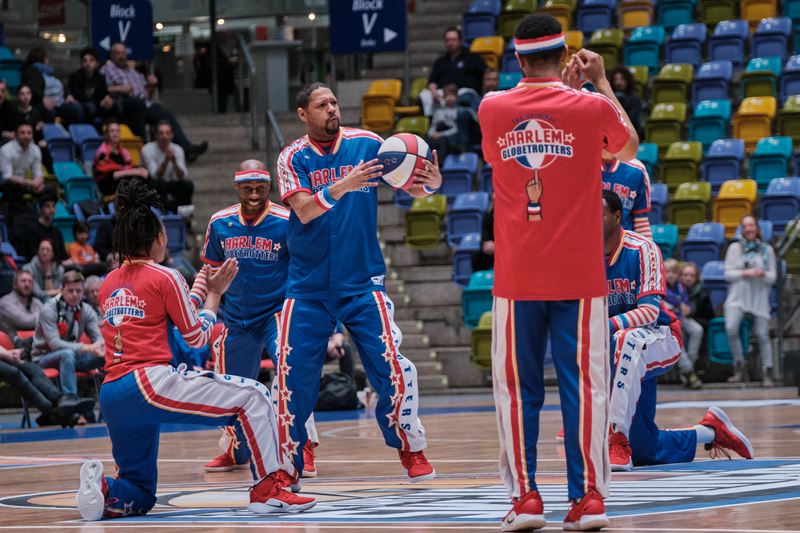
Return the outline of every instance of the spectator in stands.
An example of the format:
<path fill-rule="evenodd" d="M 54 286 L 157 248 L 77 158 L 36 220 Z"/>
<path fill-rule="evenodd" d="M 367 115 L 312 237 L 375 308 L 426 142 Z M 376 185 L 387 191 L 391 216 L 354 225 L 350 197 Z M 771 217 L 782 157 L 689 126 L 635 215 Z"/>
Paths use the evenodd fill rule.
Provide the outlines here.
<path fill-rule="evenodd" d="M 83 275 L 77 271 L 70 271 L 64 275 L 64 284 L 59 294 L 46 303 L 42 310 L 36 326 L 32 350 L 32 359 L 44 368 L 58 368 L 62 392 L 74 398 L 77 394 L 77 371 L 88 371 L 100 368 L 104 365 L 105 346 L 100 332 L 98 316 L 89 304 L 83 302 L 84 280 Z M 85 333 L 88 337 L 90 344 L 80 340 Z"/>
<path fill-rule="evenodd" d="M 42 163 L 52 173 L 53 165 L 52 157 L 49 151 L 44 135 L 44 121 L 41 112 L 31 104 L 32 93 L 30 87 L 26 85 L 20 85 L 17 90 L 15 122 L 15 127 L 21 123 L 27 123 L 33 125 L 33 141 L 40 148 Z"/>
<path fill-rule="evenodd" d="M 494 206 L 493 201 L 484 216 L 482 221 L 481 242 L 481 249 L 473 254 L 471 259 L 473 272 L 486 270 L 490 270 L 494 268 L 494 251 L 495 247 L 494 238 Z"/>
<path fill-rule="evenodd" d="M 62 394 L 49 378 L 44 373 L 43 369 L 38 365 L 24 359 L 24 350 L 19 348 L 10 349 L 0 346 L 0 381 L 4 382 L 12 388 L 29 404 L 39 410 L 41 414 L 36 420 L 37 425 L 45 426 L 53 424 L 72 427 L 77 423 L 80 417 L 79 413 L 93 408 L 95 400 Z M 9 343 L 9 338 L 4 340 Z"/>
<path fill-rule="evenodd" d="M 771 314 L 771 308 L 769 300 L 770 291 L 777 277 L 775 252 L 771 246 L 763 240 L 757 218 L 752 215 L 746 215 L 741 220 L 741 239 L 735 241 L 728 247 L 725 258 L 725 279 L 729 283 L 727 297 L 724 304 L 725 325 L 731 352 L 734 360 L 734 373 L 729 382 L 746 382 L 745 365 L 742 343 L 739 337 L 739 329 L 744 316 L 750 316 L 753 321 L 753 329 L 759 345 L 764 386 L 773 386 L 773 357 L 768 324 Z"/>
<path fill-rule="evenodd" d="M 100 320 L 99 323 L 101 328 L 103 324 L 102 317 L 102 313 L 99 306 L 99 301 L 98 299 L 100 286 L 102 281 L 100 277 L 92 275 L 87 277 L 84 283 L 84 301 L 92 307 Z"/>
<path fill-rule="evenodd" d="M 78 266 L 83 274 L 95 276 L 105 274 L 105 266 L 100 260 L 99 255 L 88 241 L 89 233 L 88 225 L 84 222 L 76 221 L 73 225 L 73 230 L 74 242 L 70 243 L 68 249 L 68 253 L 72 263 Z"/>
<path fill-rule="evenodd" d="M 34 221 L 15 224 L 14 231 L 13 244 L 18 254 L 25 257 L 30 258 L 37 254 L 42 240 L 48 240 L 53 243 L 54 258 L 58 262 L 63 262 L 64 266 L 70 266 L 74 264 L 67 254 L 67 252 L 62 233 L 53 223 L 56 210 L 56 204 L 55 197 L 48 194 L 40 197 L 38 202 L 39 206 L 38 218 Z"/>
<path fill-rule="evenodd" d="M 497 70 L 493 68 L 487 67 L 484 72 L 482 85 L 481 96 L 483 96 L 490 92 L 498 90 L 499 84 L 499 74 Z"/>
<path fill-rule="evenodd" d="M 693 363 L 696 373 L 698 368 L 697 363 L 702 346 L 703 337 L 711 319 L 715 317 L 713 306 L 707 291 L 703 287 L 700 278 L 700 271 L 698 265 L 692 262 L 683 263 L 680 273 L 680 281 L 686 290 L 689 298 L 689 307 L 682 323 L 687 355 Z M 693 322 L 696 326 L 688 323 Z"/>
<path fill-rule="evenodd" d="M 54 259 L 53 252 L 53 242 L 47 239 L 45 239 L 40 242 L 37 253 L 30 262 L 23 266 L 23 270 L 29 272 L 33 278 L 33 295 L 44 302 L 59 294 L 62 287 L 62 282 L 64 275 L 64 267 Z"/>
<path fill-rule="evenodd" d="M 176 141 L 184 150 L 190 163 L 206 151 L 208 142 L 204 141 L 199 144 L 192 144 L 185 135 L 177 120 L 172 113 L 158 103 L 150 101 L 151 92 L 158 83 L 158 79 L 152 74 L 147 77 L 128 65 L 126 48 L 123 43 L 117 42 L 112 45 L 108 62 L 101 69 L 101 73 L 105 76 L 108 90 L 121 110 L 123 121 L 131 127 L 133 133 L 145 139 L 146 135 L 146 124 L 156 124 L 162 121 L 168 121 L 172 126 Z"/>
<path fill-rule="evenodd" d="M 30 272 L 22 270 L 16 272 L 11 292 L 0 299 L 0 325 L 5 333 L 12 338 L 20 331 L 34 330 L 43 303 L 33 296 L 33 278 Z"/>
<path fill-rule="evenodd" d="M 690 303 L 687 291 L 680 281 L 680 265 L 677 260 L 671 258 L 664 261 L 666 285 L 666 295 L 663 301 L 669 311 L 675 314 L 680 321 L 682 328 L 685 328 L 684 319 L 690 311 Z M 698 389 L 703 385 L 694 370 L 694 362 L 697 358 L 692 359 L 685 351 L 685 341 L 678 364 L 682 383 L 693 389 Z"/>
<path fill-rule="evenodd" d="M 179 145 L 172 143 L 173 134 L 170 122 L 163 121 L 158 124 L 156 132 L 156 140 L 148 143 L 143 147 L 141 155 L 143 165 L 148 171 L 152 181 L 160 183 L 159 190 L 164 190 L 162 201 L 169 211 L 176 211 L 178 206 L 191 205 L 194 186 L 188 178 L 188 173 L 183 149 Z"/>
<path fill-rule="evenodd" d="M 457 105 L 458 97 L 458 87 L 454 84 L 449 84 L 444 87 L 444 105 L 437 108 L 433 115 L 428 133 L 428 142 L 432 150 L 437 150 L 440 164 L 444 161 L 449 154 L 462 152 L 466 144 L 466 132 L 458 126 L 466 121 L 459 115 L 467 111 Z"/>
<path fill-rule="evenodd" d="M 611 71 L 610 83 L 617 97 L 637 131 L 641 130 L 641 116 L 642 104 L 641 100 L 634 92 L 635 85 L 633 75 L 627 67 L 623 66 L 618 66 Z"/>
<path fill-rule="evenodd" d="M 34 199 L 46 191 L 42 166 L 42 154 L 39 148 L 33 141 L 33 126 L 28 123 L 19 123 L 16 127 L 16 138 L 0 147 L 0 171 L 2 178 L 0 189 L 2 193 L 3 211 L 7 213 L 9 221 L 13 227 L 16 215 L 31 215 L 34 211 Z"/>
<path fill-rule="evenodd" d="M 481 94 L 484 71 L 486 67 L 482 58 L 478 55 L 470 52 L 464 48 L 462 32 L 455 26 L 447 28 L 444 32 L 444 39 L 445 53 L 437 59 L 434 63 L 429 76 L 428 87 L 420 93 L 420 101 L 422 105 L 423 113 L 427 116 L 432 116 L 436 103 L 440 103 L 444 96 L 441 90 L 444 86 L 452 83 L 456 85 L 459 91 L 473 91 L 476 97 Z"/>
<path fill-rule="evenodd" d="M 16 116 L 16 106 L 7 99 L 8 93 L 8 85 L 5 79 L 0 79 L 0 144 L 3 144 L 15 138 Z"/>
<path fill-rule="evenodd" d="M 81 67 L 70 75 L 67 85 L 67 101 L 76 103 L 82 107 L 85 122 L 94 125 L 98 119 L 106 118 L 115 115 L 116 109 L 113 98 L 109 95 L 105 78 L 98 70 L 98 57 L 97 52 L 94 48 L 88 47 L 80 51 Z"/>
<path fill-rule="evenodd" d="M 128 177 L 138 177 L 146 179 L 150 176 L 144 167 L 134 167 L 130 153 L 124 148 L 120 146 L 120 126 L 116 119 L 108 119 L 105 124 L 105 142 L 97 149 L 93 163 L 93 170 L 94 178 L 103 197 L 104 204 L 110 202 L 117 189 L 119 180 Z"/>
<path fill-rule="evenodd" d="M 54 69 L 49 63 L 49 57 L 43 48 L 37 47 L 30 50 L 23 64 L 22 83 L 29 86 L 32 91 L 32 104 L 39 110 L 45 122 L 54 122 L 56 117 L 60 117 L 65 124 L 79 123 L 83 121 L 83 111 L 80 105 L 73 101 L 69 102 L 65 100 L 63 83 L 54 76 Z"/>

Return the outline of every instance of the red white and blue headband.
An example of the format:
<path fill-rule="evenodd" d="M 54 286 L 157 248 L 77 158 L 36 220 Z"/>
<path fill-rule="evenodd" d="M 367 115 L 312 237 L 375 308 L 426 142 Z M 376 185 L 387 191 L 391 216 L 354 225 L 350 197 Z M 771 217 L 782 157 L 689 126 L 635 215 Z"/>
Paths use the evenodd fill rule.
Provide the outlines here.
<path fill-rule="evenodd" d="M 255 181 L 268 182 L 272 181 L 269 172 L 265 170 L 247 170 L 245 171 L 239 171 L 235 173 L 234 180 L 235 183 L 250 182 Z"/>
<path fill-rule="evenodd" d="M 521 39 L 515 38 L 515 51 L 521 55 L 525 55 L 547 51 L 563 48 L 565 45 L 565 40 L 562 32 L 557 34 L 531 39 Z"/>

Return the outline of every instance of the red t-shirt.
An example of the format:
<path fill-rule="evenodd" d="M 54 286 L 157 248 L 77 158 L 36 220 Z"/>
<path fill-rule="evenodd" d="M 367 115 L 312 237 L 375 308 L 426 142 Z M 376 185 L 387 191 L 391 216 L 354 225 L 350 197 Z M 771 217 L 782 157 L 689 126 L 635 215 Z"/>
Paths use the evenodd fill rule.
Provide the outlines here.
<path fill-rule="evenodd" d="M 106 350 L 105 360 L 106 382 L 115 380 L 138 368 L 170 363 L 172 357 L 167 339 L 168 329 L 167 318 L 176 325 L 189 346 L 196 348 L 202 347 L 208 342 L 216 317 L 209 311 L 202 311 L 198 314 L 189 297 L 189 289 L 183 277 L 176 270 L 161 266 L 148 259 L 140 259 L 125 263 L 106 277 L 100 286 L 99 299 L 104 325 L 102 329 Z"/>
<path fill-rule="evenodd" d="M 517 300 L 565 300 L 605 296 L 605 275 L 602 224 L 602 185 L 600 165 L 602 148 L 616 154 L 629 141 L 629 132 L 623 117 L 612 102 L 600 94 L 574 90 L 555 78 L 541 79 L 525 78 L 512 90 L 487 94 L 482 101 L 479 111 L 484 159 L 492 165 L 495 196 L 495 262 L 494 295 Z M 530 202 L 528 188 L 536 174 L 540 179 L 541 195 L 537 206 Z"/>

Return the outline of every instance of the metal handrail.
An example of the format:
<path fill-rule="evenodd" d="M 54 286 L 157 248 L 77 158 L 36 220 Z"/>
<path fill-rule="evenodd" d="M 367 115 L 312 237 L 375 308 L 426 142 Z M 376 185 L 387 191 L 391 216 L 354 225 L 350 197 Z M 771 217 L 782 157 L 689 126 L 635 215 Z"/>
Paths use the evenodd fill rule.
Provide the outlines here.
<path fill-rule="evenodd" d="M 273 110 L 267 109 L 265 116 L 266 117 L 265 124 L 267 129 L 266 134 L 266 157 L 267 165 L 271 165 L 274 161 L 276 164 L 276 159 L 273 158 L 273 142 L 272 144 L 273 137 L 277 143 L 279 152 L 286 146 L 286 142 L 279 124 Z"/>
<path fill-rule="evenodd" d="M 259 150 L 258 100 L 257 91 L 257 80 L 256 67 L 248 45 L 242 33 L 237 33 L 236 38 L 243 58 L 249 73 L 250 88 L 249 97 L 250 123 L 251 129 L 251 150 Z M 244 79 L 244 72 L 240 67 L 240 88 L 243 87 Z"/>

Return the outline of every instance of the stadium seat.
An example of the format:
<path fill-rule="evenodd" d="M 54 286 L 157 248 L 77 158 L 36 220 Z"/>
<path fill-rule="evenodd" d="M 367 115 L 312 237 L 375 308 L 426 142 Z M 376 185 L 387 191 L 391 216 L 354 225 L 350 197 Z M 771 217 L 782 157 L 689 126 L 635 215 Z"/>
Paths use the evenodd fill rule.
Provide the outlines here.
<path fill-rule="evenodd" d="M 436 194 L 423 198 L 415 198 L 410 209 L 405 214 L 405 242 L 407 246 L 419 249 L 436 246 L 441 241 L 441 234 L 447 208 L 447 200 L 445 196 L 440 194 Z"/>
<path fill-rule="evenodd" d="M 776 129 L 778 134 L 782 136 L 789 136 L 792 140 L 794 145 L 800 144 L 800 95 L 792 95 L 786 99 L 782 108 L 778 113 L 776 121 Z"/>
<path fill-rule="evenodd" d="M 129 151 L 133 165 L 138 166 L 141 161 L 141 150 L 143 146 L 143 141 L 141 137 L 134 135 L 130 128 L 125 124 L 119 124 L 120 128 L 120 146 Z"/>
<path fill-rule="evenodd" d="M 495 35 L 496 19 L 494 15 L 482 13 L 468 13 L 463 14 L 462 21 L 462 32 L 464 42 L 468 45 L 477 38 L 491 36 Z"/>
<path fill-rule="evenodd" d="M 612 27 L 614 9 L 616 6 L 616 0 L 585 0 L 577 7 L 576 18 L 576 28 L 587 35 L 591 35 L 594 31 Z"/>
<path fill-rule="evenodd" d="M 478 168 L 478 157 L 476 153 L 466 152 L 458 155 L 452 154 L 447 157 L 441 166 L 442 184 L 440 192 L 446 196 L 449 205 L 453 203 L 458 194 L 471 192 Z"/>
<path fill-rule="evenodd" d="M 43 135 L 54 162 L 71 162 L 75 160 L 75 148 L 72 140 L 66 129 L 60 123 L 44 123 Z"/>
<path fill-rule="evenodd" d="M 453 248 L 457 247 L 465 235 L 471 233 L 480 232 L 482 228 L 483 216 L 489 207 L 490 197 L 489 193 L 483 192 L 470 192 L 459 194 L 456 198 L 451 209 L 447 211 L 447 242 L 449 246 Z"/>
<path fill-rule="evenodd" d="M 394 202 L 395 206 L 401 209 L 409 209 L 412 205 L 414 197 L 402 190 L 395 190 L 394 195 Z"/>
<path fill-rule="evenodd" d="M 479 190 L 485 192 L 489 193 L 493 193 L 492 168 L 491 164 L 484 164 L 481 170 L 479 180 Z"/>
<path fill-rule="evenodd" d="M 0 253 L 10 257 L 14 260 L 18 267 L 20 267 L 26 263 L 30 259 L 19 255 L 10 242 L 4 241 L 0 243 Z M 1 274 L 4 271 L 0 271 Z M 13 270 L 11 273 L 13 274 Z"/>
<path fill-rule="evenodd" d="M 701 268 L 701 279 L 704 287 L 708 292 L 712 305 L 715 310 L 719 310 L 724 302 L 727 294 L 727 282 L 725 278 L 725 268 L 724 261 L 709 261 Z"/>
<path fill-rule="evenodd" d="M 502 7 L 502 0 L 472 0 L 468 9 L 468 12 L 474 14 L 487 14 L 495 16 L 495 17 L 499 15 Z"/>
<path fill-rule="evenodd" d="M 693 224 L 704 222 L 707 220 L 708 205 L 711 199 L 711 187 L 709 183 L 705 182 L 687 182 L 679 185 L 669 204 L 670 222 L 676 225 L 681 235 L 685 235 Z"/>
<path fill-rule="evenodd" d="M 775 232 L 779 235 L 783 234 L 787 224 L 796 218 L 800 212 L 800 178 L 794 177 L 778 178 L 772 180 L 766 192 L 760 199 L 760 215 L 762 220 L 771 222 Z"/>
<path fill-rule="evenodd" d="M 112 222 L 113 215 L 107 214 L 101 214 L 99 215 L 94 215 L 87 218 L 86 222 L 89 227 L 89 238 L 88 240 L 90 244 L 94 245 L 96 235 L 98 230 L 101 225 Z"/>
<path fill-rule="evenodd" d="M 715 363 L 733 365 L 733 356 L 730 350 L 730 346 L 725 328 L 725 317 L 715 317 L 710 320 L 707 331 L 707 347 L 709 360 Z M 751 320 L 742 320 L 739 333 L 742 344 L 744 348 L 743 353 L 746 359 L 748 354 Z"/>
<path fill-rule="evenodd" d="M 474 40 L 470 46 L 470 52 L 480 55 L 488 68 L 499 70 L 499 66 L 500 58 L 503 54 L 505 44 L 502 36 L 493 35 L 486 37 L 479 37 Z"/>
<path fill-rule="evenodd" d="M 374 95 L 364 94 L 361 100 L 361 127 L 379 133 L 389 132 L 394 127 L 395 111 L 395 102 L 390 96 Z"/>
<path fill-rule="evenodd" d="M 737 6 L 738 2 L 735 0 L 699 0 L 698 9 L 699 21 L 709 25 L 715 25 L 720 22 L 737 18 Z"/>
<path fill-rule="evenodd" d="M 484 370 L 491 370 L 492 318 L 491 310 L 482 314 L 477 325 L 472 331 L 471 336 L 471 344 L 472 348 L 471 355 L 471 360 L 472 364 Z"/>
<path fill-rule="evenodd" d="M 54 173 L 58 182 L 62 187 L 66 185 L 67 182 L 74 178 L 83 178 L 87 177 L 83 169 L 75 162 L 56 162 L 54 165 Z"/>
<path fill-rule="evenodd" d="M 759 192 L 765 192 L 773 179 L 787 175 L 792 152 L 792 141 L 790 137 L 780 136 L 782 137 L 769 137 L 759 140 L 753 154 L 749 160 L 749 177 L 757 182 Z"/>
<path fill-rule="evenodd" d="M 726 230 L 726 237 L 733 237 L 742 217 L 747 214 L 753 213 L 757 196 L 757 185 L 755 181 L 750 179 L 738 179 L 724 182 L 721 187 L 719 193 L 713 202 L 713 221 L 722 223 Z"/>
<path fill-rule="evenodd" d="M 573 16 L 574 6 L 567 0 L 547 0 L 539 6 L 538 12 L 547 14 L 557 19 L 565 32 L 573 27 Z"/>
<path fill-rule="evenodd" d="M 787 17 L 763 18 L 758 24 L 757 28 L 752 37 L 751 53 L 752 57 L 766 57 L 777 56 L 784 60 L 789 56 L 790 46 L 790 39 L 792 28 L 792 20 Z"/>
<path fill-rule="evenodd" d="M 94 179 L 89 177 L 73 177 L 64 184 L 65 201 L 69 205 L 86 200 L 97 201 L 97 191 Z"/>
<path fill-rule="evenodd" d="M 651 89 L 651 103 L 655 105 L 662 103 L 676 103 L 687 102 L 688 92 L 694 76 L 694 67 L 689 64 L 665 64 L 659 73 L 653 81 Z"/>
<path fill-rule="evenodd" d="M 778 97 L 778 81 L 781 75 L 782 69 L 782 61 L 780 57 L 760 57 L 751 59 L 748 63 L 744 73 L 742 73 L 739 85 L 740 99 L 756 96 L 767 96 Z"/>
<path fill-rule="evenodd" d="M 800 22 L 800 0 L 783 0 L 783 15 L 790 18 L 794 22 Z"/>
<path fill-rule="evenodd" d="M 680 25 L 692 23 L 695 4 L 695 0 L 659 0 L 656 4 L 656 17 L 657 23 L 664 26 L 667 31 L 671 31 Z"/>
<path fill-rule="evenodd" d="M 655 143 L 641 142 L 637 152 L 637 159 L 644 164 L 652 182 L 655 178 L 659 158 L 658 147 Z"/>
<path fill-rule="evenodd" d="M 741 168 L 745 153 L 744 141 L 740 139 L 718 139 L 712 143 L 710 148 L 703 160 L 700 167 L 702 180 L 710 183 L 715 194 L 724 181 L 739 178 L 741 173 Z"/>
<path fill-rule="evenodd" d="M 421 109 L 419 105 L 419 96 L 421 92 L 427 88 L 428 82 L 428 77 L 419 77 L 412 80 L 409 90 L 409 98 L 410 106 L 396 106 L 395 113 L 401 115 L 408 115 L 412 116 L 421 114 Z M 416 108 L 420 110 L 415 111 L 411 108 Z"/>
<path fill-rule="evenodd" d="M 74 241 L 73 230 L 73 225 L 77 218 L 67 210 L 66 206 L 61 202 L 56 202 L 56 209 L 52 224 L 60 231 L 64 239 L 65 244 L 68 244 Z"/>
<path fill-rule="evenodd" d="M 659 154 L 665 153 L 670 144 L 683 139 L 683 129 L 686 118 L 686 103 L 664 103 L 655 105 L 648 120 L 645 122 L 645 138 L 649 143 L 653 143 L 657 145 L 659 150 Z"/>
<path fill-rule="evenodd" d="M 657 224 L 651 226 L 653 237 L 653 242 L 658 245 L 664 258 L 671 258 L 678 244 L 678 229 L 676 225 L 672 224 Z"/>
<path fill-rule="evenodd" d="M 480 250 L 481 244 L 481 232 L 474 232 L 463 235 L 462 239 L 457 248 L 454 252 L 452 260 L 453 266 L 453 281 L 459 286 L 463 288 L 467 286 L 472 272 L 472 255 Z"/>
<path fill-rule="evenodd" d="M 619 29 L 606 29 L 602 30 L 598 30 L 593 33 L 589 42 L 587 48 L 599 54 L 603 57 L 604 65 L 607 70 L 613 69 L 619 64 L 620 54 L 623 47 L 624 37 L 623 31 Z"/>
<path fill-rule="evenodd" d="M 664 158 L 662 158 L 659 167 L 659 173 L 660 181 L 667 184 L 670 192 L 674 192 L 681 183 L 697 181 L 698 175 L 698 168 L 703 156 L 703 148 L 701 142 L 691 141 L 680 141 L 671 144 Z"/>
<path fill-rule="evenodd" d="M 660 183 L 651 183 L 651 188 L 650 192 L 651 198 L 651 209 L 648 213 L 648 218 L 652 227 L 653 224 L 661 224 L 665 222 L 663 214 L 667 210 L 669 193 L 666 184 Z"/>
<path fill-rule="evenodd" d="M 778 0 L 742 0 L 740 8 L 741 10 L 741 17 L 748 22 L 750 30 L 755 30 L 762 19 L 775 17 L 777 14 Z"/>
<path fill-rule="evenodd" d="M 398 119 L 394 129 L 395 133 L 412 133 L 422 137 L 426 137 L 430 124 L 430 118 L 421 115 L 417 116 L 405 117 Z"/>
<path fill-rule="evenodd" d="M 679 24 L 674 30 L 670 39 L 666 44 L 665 53 L 665 63 L 680 64 L 690 64 L 697 68 L 701 65 L 707 37 L 707 29 L 705 24 L 701 23 L 692 23 L 690 24 Z"/>
<path fill-rule="evenodd" d="M 784 66 L 782 75 L 780 81 L 780 91 L 781 97 L 784 102 L 792 95 L 800 95 L 800 55 L 791 55 Z"/>
<path fill-rule="evenodd" d="M 507 40 L 512 38 L 517 24 L 524 16 L 537 10 L 537 0 L 507 0 L 498 19 L 498 33 Z"/>
<path fill-rule="evenodd" d="M 727 137 L 728 132 L 727 130 L 731 115 L 731 104 L 729 99 L 722 100 L 707 100 L 699 102 L 696 106 L 693 117 L 689 120 L 688 127 L 688 139 L 692 141 L 697 141 L 701 143 L 704 151 L 707 151 L 713 142 L 718 139 Z"/>
<path fill-rule="evenodd" d="M 733 124 L 733 136 L 744 140 L 746 151 L 750 153 L 754 150 L 757 141 L 764 137 L 770 136 L 772 132 L 772 121 L 776 114 L 777 102 L 774 97 L 750 97 L 744 99 L 734 117 Z"/>
<path fill-rule="evenodd" d="M 659 26 L 637 27 L 631 32 L 631 36 L 625 43 L 623 49 L 624 62 L 626 66 L 647 66 L 650 74 L 658 71 L 661 65 L 661 49 L 663 45 L 665 34 L 663 27 Z"/>
<path fill-rule="evenodd" d="M 746 56 L 746 44 L 749 38 L 749 27 L 746 21 L 736 19 L 723 21 L 717 24 L 708 45 L 708 56 L 710 60 L 728 60 L 732 62 L 733 66 L 737 69 L 744 65 Z"/>
<path fill-rule="evenodd" d="M 707 222 L 692 225 L 689 230 L 686 238 L 681 245 L 680 256 L 681 261 L 690 261 L 696 263 L 701 269 L 706 262 L 719 260 L 721 251 L 725 243 L 725 229 L 723 225 L 715 222 Z"/>
<path fill-rule="evenodd" d="M 103 136 L 99 135 L 95 127 L 90 124 L 70 124 L 69 131 L 75 145 L 78 149 L 80 154 L 80 159 L 85 163 L 91 164 L 94 158 L 95 153 L 97 149 L 104 141 Z"/>
<path fill-rule="evenodd" d="M 473 273 L 467 286 L 462 293 L 462 311 L 464 323 L 467 327 L 472 328 L 478 325 L 481 316 L 492 308 L 492 292 L 494 276 L 494 270 L 487 270 Z"/>
<path fill-rule="evenodd" d="M 645 66 L 630 65 L 628 68 L 633 75 L 634 81 L 634 92 L 639 98 L 644 100 L 647 92 L 647 88 L 649 84 L 650 68 Z"/>
<path fill-rule="evenodd" d="M 182 215 L 174 214 L 176 215 L 168 214 L 160 217 L 165 228 L 168 239 L 168 248 L 171 255 L 178 255 L 183 253 L 186 248 L 186 220 Z"/>
<path fill-rule="evenodd" d="M 521 80 L 523 76 L 521 72 L 500 72 L 499 77 L 498 90 L 504 90 L 509 89 L 515 87 Z"/>
<path fill-rule="evenodd" d="M 620 0 L 618 7 L 619 26 L 626 31 L 639 27 L 643 27 L 652 26 L 654 22 L 654 3 L 650 0 Z"/>
<path fill-rule="evenodd" d="M 584 43 L 585 37 L 583 32 L 579 30 L 571 30 L 565 32 L 565 41 L 569 50 L 569 54 L 573 54 L 578 51 L 584 47 Z M 519 68 L 518 64 L 516 68 Z"/>
<path fill-rule="evenodd" d="M 758 222 L 762 237 L 765 242 L 771 241 L 773 236 L 775 232 L 773 222 L 768 220 L 760 219 Z M 733 239 L 741 239 L 741 234 L 742 226 L 738 225 Z"/>
<path fill-rule="evenodd" d="M 692 95 L 692 103 L 695 107 L 700 102 L 704 100 L 728 100 L 730 97 L 733 72 L 733 64 L 727 60 L 713 61 L 702 64 L 696 73 L 695 79 L 691 89 Z"/>

